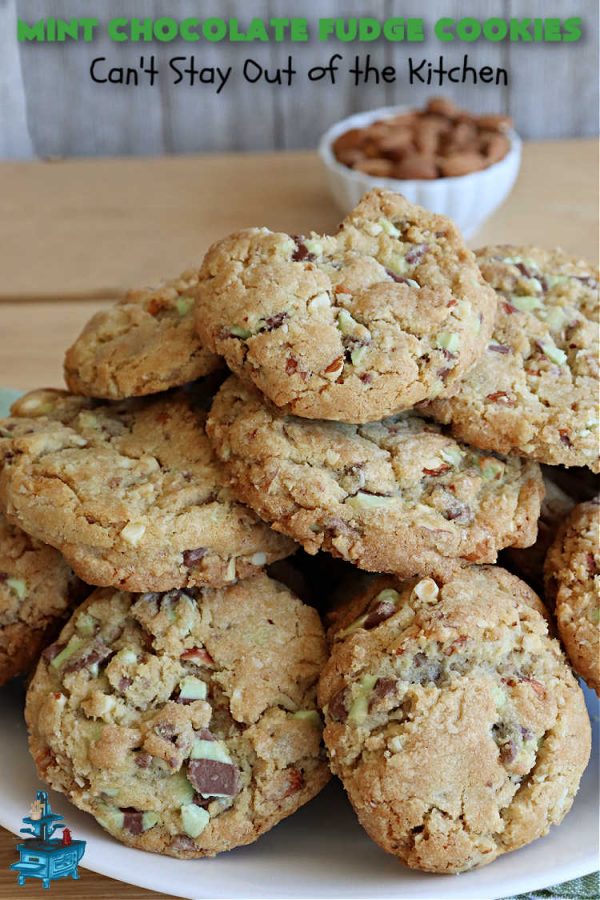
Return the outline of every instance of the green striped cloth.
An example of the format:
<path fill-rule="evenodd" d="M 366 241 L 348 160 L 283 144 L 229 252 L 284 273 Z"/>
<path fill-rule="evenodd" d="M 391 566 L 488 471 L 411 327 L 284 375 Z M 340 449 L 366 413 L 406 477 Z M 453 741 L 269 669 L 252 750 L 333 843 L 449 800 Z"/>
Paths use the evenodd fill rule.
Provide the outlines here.
<path fill-rule="evenodd" d="M 581 878 L 552 887 L 521 895 L 517 898 L 504 898 L 504 900 L 537 900 L 543 898 L 550 900 L 569 900 L 573 898 L 577 900 L 600 900 L 600 884 L 599 873 L 593 873 Z M 0 388 L 0 416 L 8 414 L 10 403 L 14 401 L 20 392 Z"/>
<path fill-rule="evenodd" d="M 19 396 L 20 392 L 8 389 L 4 389 L 0 388 L 0 416 L 4 416 L 8 414 L 11 403 Z"/>
<path fill-rule="evenodd" d="M 518 897 L 504 898 L 504 900 L 536 900 L 544 898 L 548 900 L 591 900 L 600 900 L 600 873 L 596 872 L 571 881 L 547 888 L 520 895 Z"/>

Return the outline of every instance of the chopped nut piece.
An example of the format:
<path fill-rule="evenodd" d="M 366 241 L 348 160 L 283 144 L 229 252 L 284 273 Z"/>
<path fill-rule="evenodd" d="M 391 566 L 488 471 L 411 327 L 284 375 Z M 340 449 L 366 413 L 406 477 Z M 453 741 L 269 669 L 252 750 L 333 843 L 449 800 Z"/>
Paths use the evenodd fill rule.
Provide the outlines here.
<path fill-rule="evenodd" d="M 439 589 L 435 581 L 430 578 L 425 578 L 417 583 L 414 588 L 414 592 L 421 601 L 428 602 L 432 602 L 436 600 L 439 594 Z"/>

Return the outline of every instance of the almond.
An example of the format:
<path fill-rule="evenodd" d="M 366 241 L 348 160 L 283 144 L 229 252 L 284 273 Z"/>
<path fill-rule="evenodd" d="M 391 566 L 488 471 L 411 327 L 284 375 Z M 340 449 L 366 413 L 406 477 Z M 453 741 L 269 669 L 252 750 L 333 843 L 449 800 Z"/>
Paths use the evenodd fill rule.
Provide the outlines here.
<path fill-rule="evenodd" d="M 394 168 L 394 172 L 393 177 L 400 179 L 433 179 L 439 176 L 438 169 L 433 157 L 427 157 L 421 154 L 415 153 L 407 154 Z"/>
<path fill-rule="evenodd" d="M 466 151 L 451 154 L 448 156 L 439 160 L 440 170 L 445 177 L 452 177 L 461 176 L 482 169 L 486 163 L 480 153 Z"/>

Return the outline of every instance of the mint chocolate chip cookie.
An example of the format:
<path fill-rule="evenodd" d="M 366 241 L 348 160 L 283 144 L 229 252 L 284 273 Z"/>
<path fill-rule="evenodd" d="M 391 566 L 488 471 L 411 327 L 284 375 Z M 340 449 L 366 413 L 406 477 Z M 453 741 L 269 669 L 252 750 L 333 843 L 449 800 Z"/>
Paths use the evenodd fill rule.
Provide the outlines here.
<path fill-rule="evenodd" d="M 244 380 L 253 383 L 277 406 L 298 416 L 361 423 L 378 420 L 426 399 L 447 394 L 482 355 L 489 339 L 496 306 L 493 293 L 482 279 L 474 258 L 449 220 L 412 205 L 397 194 L 373 190 L 342 223 L 336 235 L 292 236 L 259 228 L 238 232 L 214 244 L 204 259 L 195 293 L 197 330 L 205 346 L 224 356 L 230 368 Z"/>
<path fill-rule="evenodd" d="M 476 450 L 458 442 L 440 426 L 413 413 L 401 413 L 380 422 L 360 426 L 309 420 L 287 415 L 272 405 L 255 389 L 230 376 L 215 397 L 206 429 L 231 481 L 232 492 L 278 530 L 298 541 L 310 554 L 322 549 L 373 572 L 392 572 L 405 577 L 420 573 L 447 576 L 468 563 L 495 561 L 498 551 L 504 546 L 529 546 L 535 540 L 543 486 L 539 465 L 514 457 L 506 458 Z"/>
<path fill-rule="evenodd" d="M 16 526 L 10 524 L 0 512 L 0 686 L 14 677 L 28 672 L 44 646 L 51 640 L 77 602 L 83 598 L 86 589 L 57 551 L 36 541 Z"/>
<path fill-rule="evenodd" d="M 536 543 L 526 548 L 508 548 L 502 552 L 500 559 L 512 571 L 527 582 L 537 592 L 544 593 L 543 569 L 547 552 L 555 537 L 559 525 L 571 511 L 577 502 L 575 498 L 565 491 L 555 481 L 556 467 L 541 466 L 544 485 L 544 497 L 541 505 Z"/>
<path fill-rule="evenodd" d="M 548 553 L 544 570 L 547 594 L 554 603 L 559 633 L 569 658 L 578 673 L 600 696 L 600 497 L 592 501 L 576 506 L 562 524 Z"/>
<path fill-rule="evenodd" d="M 326 717 L 324 734 L 332 769 L 341 779 L 363 827 L 380 846 L 412 868 L 439 873 L 459 872 L 481 866 L 546 834 L 569 811 L 590 755 L 591 733 L 583 695 L 562 654 L 558 642 L 550 638 L 537 596 L 522 582 L 499 567 L 471 567 L 444 584 L 430 578 L 403 582 L 385 577 L 372 583 L 360 603 L 355 602 L 345 621 L 339 620 L 330 658 L 319 681 L 319 701 Z"/>
<path fill-rule="evenodd" d="M 435 400 L 427 409 L 440 421 L 451 424 L 454 432 L 459 438 L 479 447 L 508 454 L 513 453 L 553 465 L 586 466 L 598 473 L 598 272 L 592 265 L 557 250 L 502 245 L 478 250 L 477 256 L 484 278 L 496 290 L 499 302 L 494 332 L 482 359 L 464 379 L 452 398 Z"/>
<path fill-rule="evenodd" d="M 207 856 L 249 843 L 315 796 L 330 778 L 322 746 L 322 722 L 316 707 L 316 684 L 327 653 L 318 613 L 302 603 L 286 587 L 262 574 L 222 590 L 203 589 L 134 595 L 107 588 L 95 591 L 43 655 L 28 692 L 26 712 L 31 749 L 40 777 L 98 820 L 115 838 L 133 847 L 183 858 Z"/>
<path fill-rule="evenodd" d="M 65 359 L 65 378 L 69 389 L 75 393 L 99 398 L 118 399 L 155 393 L 179 386 L 215 371 L 221 364 L 219 358 L 205 349 L 194 330 L 193 300 L 189 292 L 198 282 L 198 270 L 190 270 L 158 287 L 127 292 L 121 301 L 104 311 L 99 312 L 89 321 L 76 341 L 67 351 Z"/>
<path fill-rule="evenodd" d="M 90 584 L 111 585 L 138 590 L 159 590 L 198 585 L 221 585 L 256 573 L 266 564 L 294 552 L 294 543 L 276 533 L 232 497 L 204 430 L 205 413 L 195 405 L 195 396 L 190 392 L 109 404 L 55 391 L 35 391 L 15 402 L 12 416 L 0 421 L 0 493 L 8 518 L 38 539 L 60 550 L 78 575 Z"/>

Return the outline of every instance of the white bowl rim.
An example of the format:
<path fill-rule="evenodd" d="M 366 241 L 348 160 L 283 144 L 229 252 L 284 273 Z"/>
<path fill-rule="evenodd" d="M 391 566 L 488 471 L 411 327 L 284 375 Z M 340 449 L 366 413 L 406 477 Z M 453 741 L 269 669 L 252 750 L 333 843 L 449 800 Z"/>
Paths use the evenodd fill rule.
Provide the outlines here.
<path fill-rule="evenodd" d="M 502 159 L 483 169 L 460 176 L 445 176 L 432 179 L 399 179 L 388 176 L 375 176 L 352 169 L 337 160 L 332 150 L 333 141 L 342 133 L 354 127 L 364 126 L 380 119 L 390 118 L 396 115 L 414 110 L 416 108 L 408 105 L 388 106 L 356 113 L 337 121 L 324 132 L 318 144 L 318 152 L 325 165 L 342 176 L 358 183 L 368 182 L 378 187 L 383 187 L 413 183 L 429 187 L 449 183 L 460 185 L 471 179 L 484 176 L 520 156 L 522 143 L 521 139 L 514 129 L 507 129 L 505 133 L 510 142 L 509 150 Z"/>

